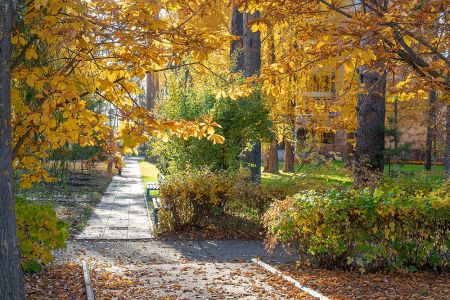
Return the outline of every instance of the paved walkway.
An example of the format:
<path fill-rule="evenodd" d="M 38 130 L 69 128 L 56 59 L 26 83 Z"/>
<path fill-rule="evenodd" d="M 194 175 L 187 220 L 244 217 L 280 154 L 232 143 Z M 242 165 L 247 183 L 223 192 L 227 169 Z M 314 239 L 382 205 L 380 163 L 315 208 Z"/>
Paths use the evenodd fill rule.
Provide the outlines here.
<path fill-rule="evenodd" d="M 102 240 L 92 241 L 69 241 L 66 250 L 55 251 L 55 264 L 73 263 L 79 264 L 81 259 L 89 263 L 96 299 L 140 299 L 144 300 L 165 299 L 232 299 L 263 300 L 311 299 L 303 295 L 294 288 L 296 294 L 292 296 L 289 292 L 293 287 L 284 281 L 265 272 L 250 261 L 252 257 L 258 257 L 265 262 L 275 265 L 279 263 L 294 261 L 299 258 L 287 249 L 279 247 L 272 253 L 268 253 L 261 241 L 229 240 L 188 240 L 152 239 L 141 241 L 130 240 L 124 241 L 106 241 Z"/>
<path fill-rule="evenodd" d="M 97 239 L 110 240 L 143 239 L 152 238 L 148 213 L 142 183 L 140 171 L 137 158 L 125 158 L 126 167 L 122 171 L 122 176 L 115 175 L 112 181 L 102 199 L 96 208 L 83 232 L 76 239 Z"/>

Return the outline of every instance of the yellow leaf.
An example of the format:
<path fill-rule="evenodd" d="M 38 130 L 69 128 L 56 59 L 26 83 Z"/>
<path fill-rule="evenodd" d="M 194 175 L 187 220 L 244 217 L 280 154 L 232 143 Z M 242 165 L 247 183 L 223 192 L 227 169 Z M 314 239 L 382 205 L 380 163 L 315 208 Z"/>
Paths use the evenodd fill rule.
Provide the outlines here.
<path fill-rule="evenodd" d="M 223 144 L 225 139 L 223 136 L 217 134 L 213 134 L 209 136 L 208 139 L 209 140 L 213 142 L 213 144 Z"/>

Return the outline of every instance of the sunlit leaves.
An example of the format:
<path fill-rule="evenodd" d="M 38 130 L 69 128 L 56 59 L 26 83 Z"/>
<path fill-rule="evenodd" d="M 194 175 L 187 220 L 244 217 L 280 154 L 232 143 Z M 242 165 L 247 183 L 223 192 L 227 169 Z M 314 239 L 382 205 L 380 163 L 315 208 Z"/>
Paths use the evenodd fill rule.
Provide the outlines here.
<path fill-rule="evenodd" d="M 23 8 L 23 23 L 11 38 L 14 46 L 12 82 L 14 166 L 23 171 L 22 187 L 30 187 L 33 182 L 41 180 L 51 180 L 45 169 L 45 163 L 51 150 L 77 143 L 82 146 L 102 145 L 104 153 L 109 155 L 119 151 L 127 151 L 144 142 L 152 135 L 165 140 L 173 136 L 188 138 L 192 136 L 210 138 L 213 143 L 222 141 L 214 130 L 218 125 L 211 121 L 178 121 L 160 121 L 136 103 L 143 92 L 136 81 L 143 78 L 148 71 L 162 68 L 174 63 L 181 63 L 185 57 L 199 61 L 206 59 L 211 51 L 223 48 L 229 38 L 221 28 L 208 28 L 212 23 L 204 23 L 202 18 L 208 15 L 211 22 L 216 17 L 209 8 L 227 7 L 224 1 L 212 1 L 206 5 L 190 0 L 165 1 L 152 3 L 145 1 L 88 1 L 74 0 L 63 2 L 56 0 L 38 0 Z M 115 134 L 106 116 L 113 109 L 122 124 Z M 122 140 L 123 149 L 119 149 L 117 140 Z"/>

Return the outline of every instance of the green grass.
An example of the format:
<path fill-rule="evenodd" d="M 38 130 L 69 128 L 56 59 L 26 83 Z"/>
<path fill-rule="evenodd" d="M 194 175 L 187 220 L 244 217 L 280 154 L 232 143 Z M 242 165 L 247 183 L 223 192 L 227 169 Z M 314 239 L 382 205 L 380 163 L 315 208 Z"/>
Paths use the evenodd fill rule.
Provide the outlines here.
<path fill-rule="evenodd" d="M 158 176 L 159 172 L 155 164 L 150 163 L 144 160 L 139 160 L 139 162 L 138 162 L 141 172 L 141 177 L 143 182 L 145 183 L 150 182 L 154 182 L 158 181 Z"/>
<path fill-rule="evenodd" d="M 262 173 L 262 181 L 263 185 L 272 185 L 285 187 L 286 189 L 293 188 L 298 180 L 303 180 L 306 184 L 317 185 L 326 185 L 324 186 L 339 185 L 350 186 L 353 181 L 353 177 L 350 171 L 345 169 L 343 161 L 333 161 L 330 165 L 317 167 L 313 165 L 309 164 L 301 166 L 297 164 L 295 167 L 295 173 L 285 173 L 281 171 L 277 174 Z M 425 171 L 422 165 L 404 164 L 400 164 L 399 169 L 400 173 L 407 177 L 420 176 L 427 175 L 425 176 L 442 177 L 444 174 L 444 166 L 437 166 L 436 170 L 429 171 Z M 140 159 L 139 164 L 141 171 L 141 175 L 144 186 L 149 182 L 157 182 L 159 172 L 155 165 Z M 385 174 L 388 175 L 389 169 L 388 165 L 385 165 Z M 279 169 L 282 170 L 283 166 L 283 162 L 279 162 Z M 156 196 L 159 194 L 153 190 L 151 196 Z M 393 165 L 391 165 L 391 173 L 393 169 Z"/>
<path fill-rule="evenodd" d="M 144 191 L 147 183 L 152 182 L 156 182 L 158 181 L 158 177 L 159 171 L 156 166 L 157 165 L 148 162 L 144 160 L 139 160 L 138 162 L 141 172 L 141 178 L 143 182 L 144 187 Z M 157 196 L 159 192 L 155 191 L 151 191 L 151 195 L 153 196 Z"/>
<path fill-rule="evenodd" d="M 353 176 L 350 171 L 345 169 L 343 161 L 333 161 L 330 165 L 317 167 L 313 165 L 295 165 L 295 173 L 285 173 L 281 171 L 277 174 L 262 173 L 262 182 L 266 185 L 284 185 L 288 186 L 294 184 L 296 180 L 304 180 L 305 182 L 313 184 L 322 184 L 326 185 L 341 184 L 347 186 L 351 185 L 353 181 Z M 424 176 L 439 178 L 444 175 L 444 167 L 442 166 L 433 167 L 431 171 L 425 171 L 423 165 L 407 164 L 399 164 L 399 171 L 402 175 L 407 177 Z M 389 175 L 389 167 L 386 163 L 384 171 L 385 175 Z M 279 169 L 282 170 L 283 166 L 283 162 L 279 162 Z M 391 163 L 390 169 L 391 173 L 393 170 L 393 166 Z M 290 178 L 295 179 L 295 180 L 287 180 Z"/>

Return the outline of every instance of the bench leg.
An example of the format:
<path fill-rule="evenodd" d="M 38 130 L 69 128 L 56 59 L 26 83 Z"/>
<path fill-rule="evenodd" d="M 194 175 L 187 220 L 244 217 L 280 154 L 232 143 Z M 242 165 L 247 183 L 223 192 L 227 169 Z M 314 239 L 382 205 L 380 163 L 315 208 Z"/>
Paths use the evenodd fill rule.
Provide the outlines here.
<path fill-rule="evenodd" d="M 157 229 L 158 225 L 158 209 L 155 209 L 154 207 L 153 212 L 155 226 Z"/>

